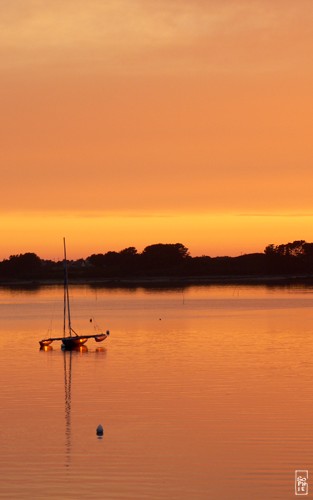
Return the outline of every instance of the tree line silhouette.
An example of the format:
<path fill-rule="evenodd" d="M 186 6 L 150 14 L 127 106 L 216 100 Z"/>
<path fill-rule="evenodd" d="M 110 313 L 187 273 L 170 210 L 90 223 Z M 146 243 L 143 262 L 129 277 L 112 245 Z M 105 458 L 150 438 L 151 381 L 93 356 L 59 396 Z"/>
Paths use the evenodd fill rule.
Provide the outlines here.
<path fill-rule="evenodd" d="M 70 280 L 92 280 L 129 278 L 134 279 L 163 277 L 206 277 L 267 276 L 293 275 L 306 276 L 313 275 L 313 243 L 308 243 L 302 240 L 290 243 L 277 245 L 271 244 L 266 247 L 263 253 L 246 254 L 235 257 L 212 257 L 206 256 L 192 257 L 187 247 L 180 243 L 170 244 L 164 244 L 160 243 L 147 246 L 140 254 L 135 247 L 128 247 L 118 252 L 112 251 L 91 255 L 85 259 L 69 261 Z M 21 280 L 54 280 L 59 281 L 63 279 L 63 261 L 56 261 L 42 259 L 34 253 L 29 252 L 24 254 L 12 255 L 0 263 L 0 279 L 2 283 Z"/>

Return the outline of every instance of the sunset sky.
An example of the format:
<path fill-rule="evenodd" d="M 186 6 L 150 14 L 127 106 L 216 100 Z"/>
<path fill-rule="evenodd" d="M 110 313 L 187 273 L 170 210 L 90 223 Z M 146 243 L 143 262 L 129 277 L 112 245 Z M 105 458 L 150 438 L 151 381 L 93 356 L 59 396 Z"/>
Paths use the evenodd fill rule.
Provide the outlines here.
<path fill-rule="evenodd" d="M 61 258 L 63 236 L 67 237 L 69 257 L 74 258 L 135 246 L 139 251 L 153 243 L 184 243 L 193 255 L 235 255 L 263 250 L 268 243 L 278 244 L 299 239 L 313 242 L 313 127 L 312 0 L 51 0 L 1 0 L 0 5 L 0 85 L 1 93 L 0 150 L 1 172 L 0 223 L 1 235 L 0 260 L 12 254 L 34 251 L 42 258 Z"/>

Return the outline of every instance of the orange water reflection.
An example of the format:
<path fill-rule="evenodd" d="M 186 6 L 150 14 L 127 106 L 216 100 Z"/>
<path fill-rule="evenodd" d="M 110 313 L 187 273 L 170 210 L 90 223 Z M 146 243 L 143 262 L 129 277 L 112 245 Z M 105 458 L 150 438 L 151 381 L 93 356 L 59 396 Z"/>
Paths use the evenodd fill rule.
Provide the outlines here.
<path fill-rule="evenodd" d="M 87 326 L 92 311 L 100 323 L 108 324 L 112 333 L 105 349 L 90 341 L 77 352 L 64 352 L 57 346 L 48 346 L 38 353 L 38 339 L 42 337 L 57 295 L 54 290 L 45 289 L 35 295 L 0 295 L 3 323 L 0 333 L 0 372 L 2 384 L 1 468 L 6 481 L 2 481 L 0 490 L 3 498 L 20 496 L 20 483 L 29 498 L 139 498 L 208 499 L 294 499 L 294 470 L 300 469 L 312 470 L 313 364 L 311 357 L 313 338 L 312 290 L 308 288 L 224 287 L 205 287 L 185 290 L 153 291 L 93 290 L 83 287 L 74 289 L 73 306 L 80 330 Z M 102 441 L 97 439 L 96 429 L 100 422 L 105 430 Z M 84 482 L 77 483 L 77 477 L 84 477 Z"/>

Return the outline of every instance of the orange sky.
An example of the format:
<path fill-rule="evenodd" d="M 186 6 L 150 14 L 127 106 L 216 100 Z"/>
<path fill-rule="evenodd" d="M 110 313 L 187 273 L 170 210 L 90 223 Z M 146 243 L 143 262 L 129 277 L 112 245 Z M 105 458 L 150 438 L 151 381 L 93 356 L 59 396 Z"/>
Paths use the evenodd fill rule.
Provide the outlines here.
<path fill-rule="evenodd" d="M 0 4 L 0 88 L 1 98 L 0 145 L 1 175 L 0 220 L 1 238 L 0 259 L 26 251 L 34 251 L 44 258 L 61 256 L 63 235 L 67 237 L 70 256 L 74 258 L 134 245 L 140 252 L 147 244 L 181 242 L 189 248 L 192 255 L 230 255 L 263 250 L 267 244 L 302 239 L 313 242 L 312 93 L 313 3 L 309 0 L 211 0 L 106 0 L 12 0 Z"/>

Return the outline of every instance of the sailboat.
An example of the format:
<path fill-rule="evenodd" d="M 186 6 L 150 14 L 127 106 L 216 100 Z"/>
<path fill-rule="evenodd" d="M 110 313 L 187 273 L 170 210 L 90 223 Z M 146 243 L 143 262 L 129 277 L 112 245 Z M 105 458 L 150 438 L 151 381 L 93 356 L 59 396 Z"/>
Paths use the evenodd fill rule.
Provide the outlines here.
<path fill-rule="evenodd" d="M 62 341 L 61 348 L 70 350 L 79 347 L 85 344 L 90 338 L 94 338 L 96 342 L 102 342 L 109 336 L 110 332 L 102 333 L 90 335 L 78 335 L 72 327 L 71 320 L 68 279 L 68 272 L 66 250 L 66 245 L 65 238 L 63 238 L 64 256 L 64 289 L 63 330 L 63 337 L 57 337 L 44 339 L 39 341 L 40 347 L 43 348 L 48 346 L 54 341 Z"/>

